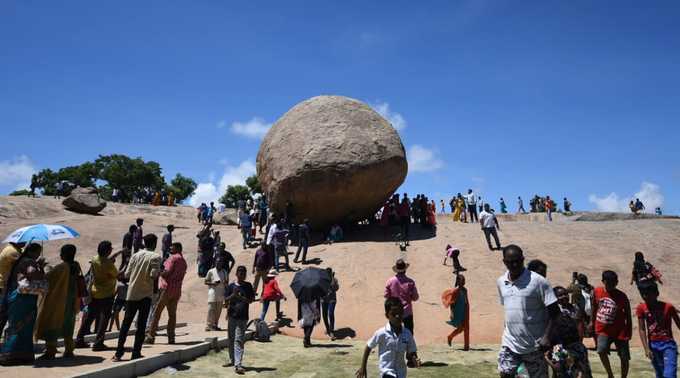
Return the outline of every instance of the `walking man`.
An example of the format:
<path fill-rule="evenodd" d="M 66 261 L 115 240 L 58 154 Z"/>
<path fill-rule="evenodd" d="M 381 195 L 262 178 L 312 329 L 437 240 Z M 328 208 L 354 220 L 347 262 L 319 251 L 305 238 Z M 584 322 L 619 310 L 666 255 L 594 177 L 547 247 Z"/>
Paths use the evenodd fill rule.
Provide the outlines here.
<path fill-rule="evenodd" d="M 521 197 L 522 196 L 518 196 L 518 209 L 517 213 L 519 214 L 520 213 L 525 214 L 527 213 L 523 205 L 523 201 Z"/>
<path fill-rule="evenodd" d="M 138 252 L 139 250 L 144 248 L 143 235 L 143 231 L 142 227 L 144 220 L 141 218 L 137 218 L 136 221 L 136 228 L 133 235 L 133 252 Z M 156 245 L 157 244 L 154 244 L 154 250 Z"/>
<path fill-rule="evenodd" d="M 306 258 L 310 240 L 310 230 L 309 219 L 304 219 L 303 223 L 299 225 L 298 230 L 299 239 L 297 251 L 294 258 L 294 262 L 297 263 L 299 262 L 300 253 L 302 250 L 302 264 L 307 264 Z"/>
<path fill-rule="evenodd" d="M 247 268 L 241 265 L 237 267 L 236 275 L 237 281 L 228 285 L 225 295 L 225 301 L 228 302 L 228 348 L 230 361 L 224 367 L 234 366 L 236 374 L 242 375 L 245 374 L 245 370 L 242 366 L 242 360 L 244 352 L 245 334 L 249 317 L 249 305 L 254 301 L 255 295 L 252 285 L 246 281 Z"/>
<path fill-rule="evenodd" d="M 151 299 L 154 289 L 154 282 L 159 275 L 161 260 L 160 256 L 154 252 L 157 242 L 157 237 L 153 234 L 144 235 L 144 244 L 146 248 L 133 254 L 124 273 L 124 278 L 129 281 L 125 305 L 126 310 L 124 319 L 119 333 L 117 349 L 112 361 L 117 362 L 121 360 L 125 350 L 125 344 L 130 327 L 136 315 L 138 314 L 136 331 L 132 355 L 132 359 L 142 358 L 141 351 L 144 340 L 146 326 L 151 305 Z"/>
<path fill-rule="evenodd" d="M 501 378 L 515 378 L 519 365 L 523 363 L 531 378 L 548 378 L 548 369 L 542 350 L 550 347 L 549 339 L 553 321 L 560 313 L 556 297 L 548 281 L 540 275 L 530 271 L 524 267 L 524 258 L 522 249 L 515 245 L 508 245 L 503 250 L 503 261 L 507 270 L 497 281 L 497 286 L 500 298 L 500 303 L 504 306 L 505 314 L 504 330 L 502 340 L 502 344 L 498 360 L 498 369 Z"/>
<path fill-rule="evenodd" d="M 162 240 L 162 244 L 161 248 L 163 261 L 164 262 L 168 259 L 171 253 L 171 247 L 173 239 L 172 237 L 172 233 L 174 230 L 174 224 L 173 226 L 172 224 L 167 226 L 167 228 L 166 228 L 168 232 L 163 236 Z"/>
<path fill-rule="evenodd" d="M 404 327 L 408 329 L 413 335 L 414 325 L 412 302 L 419 300 L 419 295 L 416 286 L 415 281 L 406 276 L 406 271 L 410 265 L 402 259 L 398 259 L 392 269 L 396 274 L 396 275 L 387 280 L 384 295 L 385 298 L 398 298 L 404 307 L 403 318 Z"/>
<path fill-rule="evenodd" d="M 473 189 L 468 189 L 468 193 L 465 196 L 465 200 L 466 202 L 469 215 L 470 222 L 473 223 L 476 221 L 478 222 L 479 221 L 477 209 L 476 204 L 477 204 L 476 197 L 472 190 Z"/>
<path fill-rule="evenodd" d="M 494 249 L 491 244 L 490 236 L 493 236 L 496 245 L 495 249 L 500 250 L 501 248 L 497 231 L 500 227 L 496 217 L 490 210 L 489 204 L 484 204 L 484 211 L 481 212 L 479 220 L 489 249 L 493 251 Z"/>
<path fill-rule="evenodd" d="M 167 306 L 168 314 L 167 332 L 168 338 L 168 344 L 175 344 L 175 332 L 177 307 L 181 294 L 182 283 L 187 269 L 187 264 L 182 254 L 182 243 L 173 243 L 171 247 L 170 257 L 165 261 L 163 270 L 160 275 L 159 290 L 160 288 L 159 298 L 154 311 L 152 323 L 148 331 L 145 343 L 150 344 L 154 343 L 159 321 L 163 311 Z"/>

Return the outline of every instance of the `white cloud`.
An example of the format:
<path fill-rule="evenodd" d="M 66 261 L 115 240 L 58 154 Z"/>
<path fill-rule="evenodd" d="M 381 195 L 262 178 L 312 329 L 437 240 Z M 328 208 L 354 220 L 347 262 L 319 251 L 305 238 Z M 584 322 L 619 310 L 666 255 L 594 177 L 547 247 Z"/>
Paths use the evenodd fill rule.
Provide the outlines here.
<path fill-rule="evenodd" d="M 264 137 L 273 124 L 269 123 L 266 123 L 263 119 L 258 117 L 253 117 L 250 121 L 246 122 L 236 122 L 232 123 L 230 129 L 232 133 L 250 138 L 256 139 L 260 139 Z M 218 126 L 223 123 L 222 121 Z"/>
<path fill-rule="evenodd" d="M 382 103 L 372 104 L 371 107 L 383 117 L 388 120 L 397 131 L 401 131 L 407 127 L 407 123 L 403 116 L 399 113 L 391 111 L 389 104 L 385 102 L 380 102 Z"/>
<path fill-rule="evenodd" d="M 444 162 L 438 158 L 438 154 L 436 150 L 432 150 L 419 145 L 414 145 L 407 150 L 408 168 L 410 172 L 429 172 L 437 170 L 444 166 Z"/>
<path fill-rule="evenodd" d="M 187 202 L 192 206 L 197 206 L 203 203 L 216 202 L 225 193 L 226 189 L 229 185 L 245 185 L 246 178 L 256 173 L 256 167 L 252 160 L 245 160 L 237 166 L 233 166 L 227 165 L 223 174 L 217 184 L 212 173 L 209 182 L 199 183 L 193 196 Z"/>
<path fill-rule="evenodd" d="M 36 171 L 31 160 L 26 155 L 22 155 L 11 160 L 0 161 L 0 186 L 12 186 L 18 189 L 24 189 L 29 187 L 31 178 Z"/>
<path fill-rule="evenodd" d="M 606 196 L 602 197 L 592 194 L 589 197 L 589 201 L 594 204 L 598 211 L 609 212 L 629 212 L 629 201 L 639 198 L 645 206 L 645 212 L 653 213 L 656 207 L 663 207 L 664 197 L 660 190 L 660 186 L 656 184 L 648 182 L 643 182 L 639 191 L 636 193 L 628 197 L 619 197 L 618 193 L 612 192 Z"/>

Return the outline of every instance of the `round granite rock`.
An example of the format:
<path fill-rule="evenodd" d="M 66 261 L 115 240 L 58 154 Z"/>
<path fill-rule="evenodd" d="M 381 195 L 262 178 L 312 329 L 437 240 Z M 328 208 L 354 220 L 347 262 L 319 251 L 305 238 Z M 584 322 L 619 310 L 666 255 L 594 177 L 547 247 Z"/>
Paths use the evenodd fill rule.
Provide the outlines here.
<path fill-rule="evenodd" d="M 264 191 L 268 196 L 272 211 L 282 214 L 288 201 L 292 202 L 295 212 L 295 221 L 299 222 L 308 217 L 314 226 L 325 226 L 336 222 L 343 223 L 365 219 L 375 214 L 377 210 L 404 181 L 408 169 L 404 147 L 397 132 L 386 120 L 367 105 L 357 100 L 340 96 L 318 96 L 299 103 L 282 116 L 272 127 L 264 138 L 257 156 L 257 174 Z"/>

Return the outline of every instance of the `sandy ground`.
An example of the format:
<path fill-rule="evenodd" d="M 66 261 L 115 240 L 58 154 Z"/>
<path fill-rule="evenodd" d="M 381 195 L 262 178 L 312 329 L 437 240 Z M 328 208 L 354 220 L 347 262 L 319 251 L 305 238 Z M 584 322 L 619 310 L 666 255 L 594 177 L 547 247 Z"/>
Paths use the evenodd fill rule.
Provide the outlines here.
<path fill-rule="evenodd" d="M 320 244 L 310 247 L 308 259 L 316 259 L 320 267 L 333 267 L 340 282 L 336 315 L 336 328 L 360 339 L 366 339 L 385 322 L 382 305 L 385 281 L 393 274 L 391 268 L 396 258 L 403 257 L 411 264 L 407 274 L 416 281 L 421 298 L 415 305 L 415 335 L 419 345 L 443 343 L 450 327 L 444 323 L 449 313 L 440 303 L 440 293 L 452 283 L 451 267 L 442 265 L 444 247 L 448 242 L 462 248 L 461 261 L 468 270 L 466 274 L 471 302 L 471 340 L 473 344 L 499 344 L 503 323 L 503 311 L 498 303 L 495 281 L 505 270 L 499 252 L 488 252 L 479 225 L 455 223 L 447 216 L 440 216 L 436 236 L 431 236 L 414 225 L 413 232 L 415 236 L 407 252 L 403 252 L 378 229 L 363 229 L 348 233 L 348 241 L 331 245 Z M 628 294 L 634 306 L 640 299 L 634 288 L 628 284 L 634 251 L 640 250 L 665 274 L 661 297 L 677 304 L 680 300 L 680 278 L 677 274 L 680 264 L 680 221 L 673 219 L 651 219 L 628 221 L 574 222 L 562 217 L 551 223 L 544 222 L 543 217 L 534 217 L 531 222 L 519 219 L 511 221 L 501 221 L 500 237 L 503 244 L 515 243 L 523 247 L 527 259 L 540 258 L 548 264 L 548 278 L 553 285 L 567 285 L 573 271 L 586 273 L 597 286 L 602 269 L 611 269 L 619 272 L 622 290 Z M 193 208 L 111 204 L 98 216 L 82 215 L 63 210 L 60 201 L 49 198 L 0 197 L 0 236 L 4 237 L 17 228 L 34 223 L 61 223 L 69 225 L 81 233 L 81 237 L 70 241 L 78 247 L 78 260 L 84 264 L 93 255 L 100 240 L 108 239 L 119 247 L 124 233 L 137 217 L 145 218 L 144 232 L 162 235 L 168 222 L 176 225 L 175 240 L 183 243 L 189 267 L 180 303 L 178 321 L 201 324 L 205 321 L 207 304 L 207 288 L 196 274 L 196 233 L 199 227 Z M 238 263 L 252 267 L 254 249 L 242 250 L 239 230 L 233 226 L 216 226 Z M 45 256 L 52 262 L 58 262 L 58 249 L 64 242 L 54 241 L 45 244 Z M 284 272 L 278 278 L 288 297 L 294 298 L 288 287 L 293 276 L 293 272 Z M 283 311 L 293 319 L 296 315 L 296 301 L 283 302 Z M 297 327 L 282 329 L 285 334 L 299 336 L 302 332 Z M 251 317 L 259 316 L 260 304 L 251 305 Z M 316 327 L 315 338 L 323 338 L 323 327 Z M 271 308 L 267 319 L 272 320 L 275 312 Z M 637 343 L 637 329 L 633 339 Z"/>

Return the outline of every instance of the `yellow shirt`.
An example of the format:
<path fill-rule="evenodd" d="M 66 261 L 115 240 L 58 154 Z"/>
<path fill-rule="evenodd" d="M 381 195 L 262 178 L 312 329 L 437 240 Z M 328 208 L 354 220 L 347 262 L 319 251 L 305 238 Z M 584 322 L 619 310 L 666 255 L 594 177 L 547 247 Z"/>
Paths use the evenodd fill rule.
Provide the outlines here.
<path fill-rule="evenodd" d="M 9 278 L 10 273 L 14 263 L 18 260 L 21 255 L 20 251 L 16 247 L 9 243 L 0 253 L 0 289 L 4 289 L 6 285 L 6 282 Z"/>
<path fill-rule="evenodd" d="M 109 298 L 114 296 L 116 288 L 118 271 L 113 262 L 108 258 L 104 258 L 97 256 L 91 260 L 91 270 L 93 278 L 91 292 L 92 297 L 98 299 Z"/>

